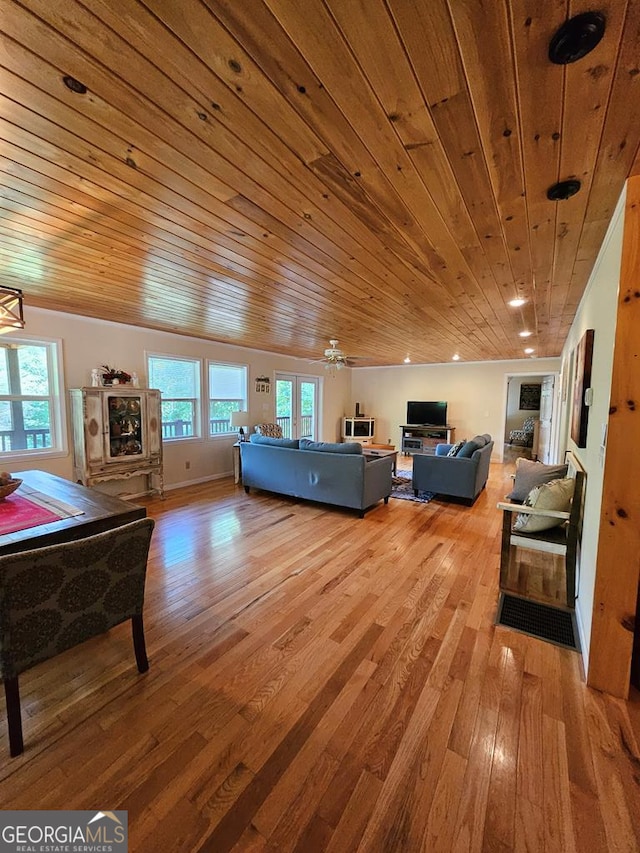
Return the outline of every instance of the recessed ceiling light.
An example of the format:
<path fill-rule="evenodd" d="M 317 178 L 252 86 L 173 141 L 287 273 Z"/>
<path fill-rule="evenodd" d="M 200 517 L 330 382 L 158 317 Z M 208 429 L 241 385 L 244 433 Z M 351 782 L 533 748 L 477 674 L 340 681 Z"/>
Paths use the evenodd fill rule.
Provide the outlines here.
<path fill-rule="evenodd" d="M 404 360 L 404 363 L 409 364 L 407 363 L 411 363 L 411 360 L 408 355 Z"/>
<path fill-rule="evenodd" d="M 508 304 L 513 307 L 519 307 L 525 304 L 526 300 L 523 298 L 517 298 L 510 300 Z"/>
<path fill-rule="evenodd" d="M 533 348 L 529 347 L 530 348 L 525 348 L 524 352 L 526 353 L 524 354 L 530 354 L 534 353 L 535 350 Z"/>
<path fill-rule="evenodd" d="M 527 330 L 526 330 L 519 333 L 519 336 L 525 338 L 531 336 L 532 332 Z"/>
<path fill-rule="evenodd" d="M 575 62 L 587 55 L 598 45 L 604 34 L 606 22 L 605 16 L 600 12 L 586 12 L 574 16 L 563 23 L 552 38 L 549 47 L 548 56 L 551 63 L 563 65 Z"/>
<path fill-rule="evenodd" d="M 457 361 L 460 359 L 459 353 L 458 355 L 457 353 L 452 356 L 452 360 Z"/>
<path fill-rule="evenodd" d="M 567 200 L 577 193 L 581 187 L 581 181 L 574 179 L 564 180 L 549 187 L 547 191 L 547 198 L 552 201 Z"/>

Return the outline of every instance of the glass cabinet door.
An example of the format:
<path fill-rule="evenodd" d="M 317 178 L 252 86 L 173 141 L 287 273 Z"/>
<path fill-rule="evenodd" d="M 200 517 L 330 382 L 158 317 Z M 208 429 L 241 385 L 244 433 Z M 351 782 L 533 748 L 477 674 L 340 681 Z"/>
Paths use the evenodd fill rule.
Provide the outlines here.
<path fill-rule="evenodd" d="M 107 458 L 113 460 L 125 457 L 138 456 L 142 457 L 146 455 L 144 444 L 142 396 L 133 395 L 121 396 L 114 394 L 107 396 L 108 431 L 107 436 Z"/>

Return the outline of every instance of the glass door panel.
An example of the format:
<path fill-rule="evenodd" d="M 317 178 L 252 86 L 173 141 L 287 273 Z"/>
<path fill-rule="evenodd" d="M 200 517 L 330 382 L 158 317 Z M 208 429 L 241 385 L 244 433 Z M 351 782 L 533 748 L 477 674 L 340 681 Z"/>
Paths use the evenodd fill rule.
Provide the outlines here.
<path fill-rule="evenodd" d="M 317 419 L 319 382 L 317 378 L 294 375 L 276 374 L 276 421 L 282 428 L 284 438 L 307 438 L 313 440 L 317 440 Z"/>
<path fill-rule="evenodd" d="M 138 456 L 142 457 L 147 455 L 147 450 L 143 447 L 142 408 L 142 396 L 121 396 L 107 394 L 106 399 L 108 418 L 107 453 L 107 461 L 124 457 Z"/>

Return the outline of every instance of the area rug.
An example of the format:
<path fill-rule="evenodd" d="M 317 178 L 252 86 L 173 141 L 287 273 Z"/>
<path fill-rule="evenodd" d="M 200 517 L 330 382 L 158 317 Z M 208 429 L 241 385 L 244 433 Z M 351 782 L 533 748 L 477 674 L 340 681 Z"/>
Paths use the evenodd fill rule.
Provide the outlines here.
<path fill-rule="evenodd" d="M 412 474 L 408 471 L 399 471 L 394 476 L 391 497 L 404 500 L 408 500 L 423 503 L 427 503 L 435 497 L 435 493 L 419 490 L 416 496 L 412 487 Z"/>

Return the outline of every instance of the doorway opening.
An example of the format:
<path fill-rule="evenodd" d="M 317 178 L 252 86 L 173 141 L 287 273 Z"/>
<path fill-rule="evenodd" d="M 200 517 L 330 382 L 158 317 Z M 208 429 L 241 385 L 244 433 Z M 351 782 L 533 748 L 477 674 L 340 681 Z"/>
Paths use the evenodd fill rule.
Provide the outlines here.
<path fill-rule="evenodd" d="M 535 374 L 531 373 L 506 374 L 504 424 L 502 445 L 504 462 L 515 462 L 516 458 L 523 457 L 549 464 L 555 462 L 558 450 L 558 427 L 556 414 L 559 410 L 558 405 L 558 373 Z"/>

